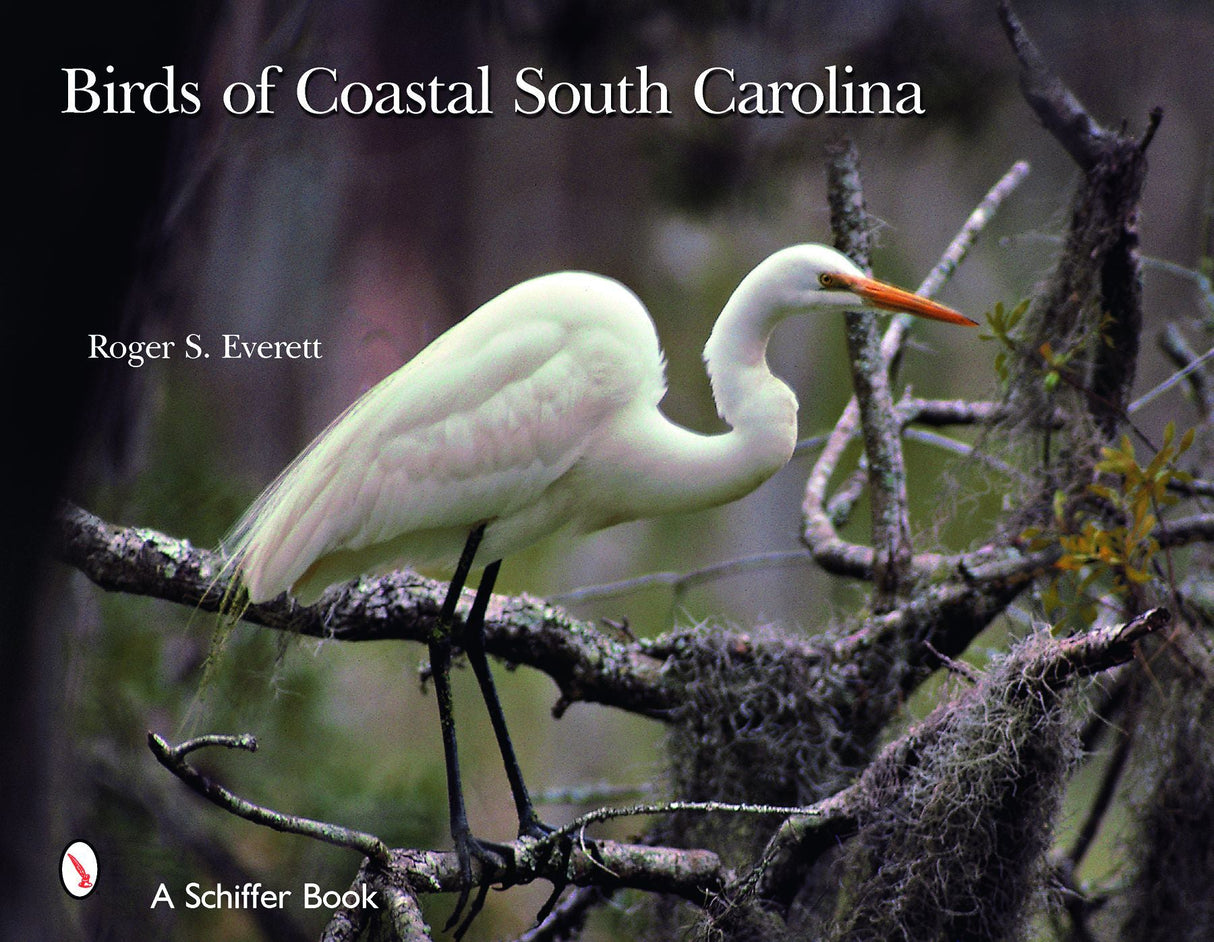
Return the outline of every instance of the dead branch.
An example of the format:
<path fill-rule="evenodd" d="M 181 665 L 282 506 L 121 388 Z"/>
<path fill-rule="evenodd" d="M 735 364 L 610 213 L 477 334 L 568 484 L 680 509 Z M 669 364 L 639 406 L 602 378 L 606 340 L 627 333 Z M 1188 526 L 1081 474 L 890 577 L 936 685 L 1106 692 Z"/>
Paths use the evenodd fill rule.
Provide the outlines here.
<path fill-rule="evenodd" d="M 790 817 L 775 834 L 753 870 L 742 878 L 745 886 L 755 897 L 786 906 L 802 884 L 803 873 L 837 842 L 854 831 L 861 816 L 880 792 L 879 782 L 901 779 L 930 742 L 938 739 L 955 715 L 958 700 L 940 704 L 928 717 L 884 748 L 853 785 L 814 806 L 815 815 Z M 1069 682 L 1130 662 L 1139 643 L 1171 624 L 1170 614 L 1165 609 L 1152 609 L 1130 622 L 1066 639 L 1043 639 L 1022 651 L 1014 675 L 1032 684 L 1041 696 L 1056 696 Z M 962 693 L 961 700 L 976 701 L 989 694 L 981 684 Z"/>
<path fill-rule="evenodd" d="M 905 470 L 901 449 L 900 426 L 894 411 L 889 365 L 883 356 L 875 312 L 858 310 L 844 312 L 853 386 L 860 413 L 860 425 L 864 441 L 870 497 L 873 509 L 873 554 L 874 608 L 879 611 L 892 607 L 906 591 L 912 552 Z M 870 267 L 868 242 L 872 223 L 865 206 L 858 174 L 858 153 L 849 141 L 833 149 L 828 164 L 830 206 L 835 245 L 867 271 Z"/>
<path fill-rule="evenodd" d="M 1112 439 L 1126 414 L 1129 393 L 1136 371 L 1142 318 L 1140 266 L 1137 213 L 1146 171 L 1145 153 L 1163 114 L 1158 108 L 1151 113 L 1142 138 L 1101 128 L 1048 66 L 1009 4 L 1004 0 L 999 5 L 1000 18 L 1019 61 L 1021 87 L 1038 118 L 1085 172 L 1084 181 L 1075 198 L 1066 243 L 1044 292 L 1035 299 L 1029 318 L 1033 328 L 1025 347 L 1034 356 L 1045 344 L 1069 357 L 1068 368 L 1086 395 L 1087 410 L 1106 439 Z M 1025 399 L 1026 416 L 1040 411 L 1043 405 L 1038 395 Z M 1040 383 L 1017 384 L 1018 395 L 1040 388 Z M 1086 337 L 1104 340 L 1086 347 L 1080 342 Z"/>

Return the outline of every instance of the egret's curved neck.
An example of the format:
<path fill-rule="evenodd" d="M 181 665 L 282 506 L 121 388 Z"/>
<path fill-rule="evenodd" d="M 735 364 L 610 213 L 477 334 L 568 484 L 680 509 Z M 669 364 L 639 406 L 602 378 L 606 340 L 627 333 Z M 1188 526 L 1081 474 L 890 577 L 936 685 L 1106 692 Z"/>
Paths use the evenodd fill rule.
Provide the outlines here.
<path fill-rule="evenodd" d="M 656 436 L 655 449 L 661 456 L 640 486 L 655 506 L 686 510 L 721 505 L 747 494 L 789 462 L 796 442 L 797 399 L 790 388 L 770 372 L 766 360 L 767 343 L 775 327 L 791 311 L 776 294 L 769 281 L 753 273 L 739 285 L 722 312 L 704 349 L 704 358 L 718 412 L 731 429 L 723 434 L 703 435 L 666 421 Z"/>
<path fill-rule="evenodd" d="M 762 431 L 755 426 L 763 419 L 778 417 L 786 418 L 791 405 L 792 433 L 795 437 L 796 400 L 791 390 L 770 372 L 766 360 L 769 339 L 777 324 L 792 312 L 779 295 L 776 287 L 760 268 L 743 280 L 724 307 L 704 348 L 703 355 L 719 415 L 741 436 Z"/>

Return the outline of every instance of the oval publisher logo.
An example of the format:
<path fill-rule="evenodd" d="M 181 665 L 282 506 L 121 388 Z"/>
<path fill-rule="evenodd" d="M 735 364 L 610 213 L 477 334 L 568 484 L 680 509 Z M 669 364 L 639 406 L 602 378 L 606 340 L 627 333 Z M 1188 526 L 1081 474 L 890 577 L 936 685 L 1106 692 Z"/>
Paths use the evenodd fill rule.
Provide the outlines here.
<path fill-rule="evenodd" d="M 95 888 L 98 872 L 98 864 L 96 854 L 91 846 L 86 842 L 77 840 L 67 846 L 63 854 L 61 862 L 61 880 L 68 893 L 77 898 L 87 897 Z"/>

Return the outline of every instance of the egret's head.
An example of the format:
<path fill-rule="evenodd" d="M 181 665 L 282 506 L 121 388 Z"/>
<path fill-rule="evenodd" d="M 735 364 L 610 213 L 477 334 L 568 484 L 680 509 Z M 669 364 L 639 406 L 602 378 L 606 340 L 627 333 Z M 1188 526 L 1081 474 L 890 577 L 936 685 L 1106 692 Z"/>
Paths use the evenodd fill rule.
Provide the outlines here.
<path fill-rule="evenodd" d="M 763 266 L 771 265 L 772 284 L 781 284 L 789 306 L 796 308 L 826 308 L 838 310 L 857 307 L 872 307 L 895 312 L 904 312 L 927 318 L 965 326 L 977 326 L 976 322 L 957 311 L 913 293 L 869 277 L 845 255 L 825 245 L 805 244 L 790 247 L 771 256 Z"/>

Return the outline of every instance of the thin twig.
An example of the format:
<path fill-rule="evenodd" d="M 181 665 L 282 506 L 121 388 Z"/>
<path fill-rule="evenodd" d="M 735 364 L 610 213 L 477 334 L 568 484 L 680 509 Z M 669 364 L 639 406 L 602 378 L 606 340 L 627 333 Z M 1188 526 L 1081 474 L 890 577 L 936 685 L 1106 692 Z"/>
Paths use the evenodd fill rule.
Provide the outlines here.
<path fill-rule="evenodd" d="M 1072 873 L 1078 869 L 1091 846 L 1111 806 L 1118 785 L 1129 758 L 1133 737 L 1132 729 L 1122 732 L 1113 753 L 1103 773 L 1099 788 L 1091 803 L 1073 844 L 1067 853 L 1067 865 Z"/>
<path fill-rule="evenodd" d="M 697 586 L 739 574 L 767 568 L 810 561 L 810 556 L 805 549 L 774 551 L 736 558 L 685 572 L 668 571 L 648 573 L 640 576 L 618 581 L 581 587 L 548 596 L 550 600 L 562 604 L 568 604 L 621 596 L 657 586 L 668 586 L 678 595 Z"/>
<path fill-rule="evenodd" d="M 1028 174 L 1030 167 L 1026 161 L 1017 161 L 991 188 L 969 216 L 942 255 L 940 260 L 927 275 L 917 289 L 917 293 L 930 298 L 934 296 L 952 275 L 1002 206 Z M 893 362 L 900 352 L 906 337 L 917 318 L 908 314 L 898 314 L 893 318 L 882 339 L 882 352 L 888 362 Z"/>
<path fill-rule="evenodd" d="M 962 661 L 950 657 L 938 651 L 929 641 L 925 641 L 924 645 L 939 661 L 946 670 L 963 678 L 971 683 L 977 683 L 980 678 L 981 674 L 974 666 Z"/>
<path fill-rule="evenodd" d="M 828 434 L 822 433 L 797 442 L 792 456 L 792 460 L 804 457 L 808 452 L 816 450 L 824 446 L 827 442 L 829 438 Z"/>
<path fill-rule="evenodd" d="M 346 847 L 385 864 L 391 859 L 387 844 L 374 835 L 337 825 L 271 810 L 243 799 L 207 777 L 185 761 L 187 754 L 200 748 L 218 746 L 255 752 L 257 747 L 255 738 L 247 734 L 239 736 L 211 735 L 188 740 L 174 747 L 156 733 L 148 731 L 148 745 L 159 762 L 196 792 L 225 810 L 248 821 L 283 832 L 298 834 L 341 847 Z"/>
<path fill-rule="evenodd" d="M 866 456 L 861 453 L 856 468 L 843 484 L 832 493 L 826 505 L 826 514 L 833 527 L 837 530 L 846 525 L 857 503 L 863 495 L 868 478 Z"/>
<path fill-rule="evenodd" d="M 1155 256 L 1143 255 L 1140 260 L 1143 271 L 1152 270 L 1171 275 L 1192 284 L 1197 289 L 1202 304 L 1214 314 L 1214 284 L 1208 276 L 1197 270 Z M 1035 231 L 1031 231 L 1005 236 L 1000 239 L 1000 244 L 1011 246 L 1023 243 L 1039 243 L 1057 246 L 1065 244 L 1065 238 L 1059 234 Z"/>
<path fill-rule="evenodd" d="M 1214 346 L 1198 356 L 1190 351 L 1187 360 L 1178 371 L 1132 402 L 1126 412 L 1133 413 L 1187 378 L 1195 391 L 1196 397 L 1203 414 L 1209 414 L 1214 404 L 1214 398 L 1207 388 L 1202 367 L 1214 358 Z M 1165 344 L 1165 351 L 1172 355 L 1180 355 L 1185 348 L 1180 346 L 1178 342 L 1184 340 L 1173 335 L 1169 344 Z"/>
<path fill-rule="evenodd" d="M 965 222 L 937 264 L 919 286 L 917 293 L 931 298 L 951 277 L 1004 202 L 1022 182 L 1031 169 L 1028 161 L 1020 160 L 1015 162 L 987 193 Z M 913 318 L 909 315 L 899 315 L 908 323 L 913 323 Z"/>
<path fill-rule="evenodd" d="M 935 426 L 962 425 L 988 425 L 1002 417 L 1004 409 L 1001 403 L 988 401 L 922 399 L 905 393 L 896 405 L 902 424 L 918 423 Z"/>
<path fill-rule="evenodd" d="M 584 805 L 654 794 L 659 785 L 654 781 L 632 784 L 617 784 L 605 781 L 561 788 L 549 788 L 532 795 L 534 802 L 538 805 Z"/>
<path fill-rule="evenodd" d="M 977 450 L 970 444 L 927 430 L 909 428 L 903 433 L 906 439 L 937 448 L 965 457 L 976 457 L 984 464 L 1009 478 L 1020 479 L 1024 477 L 1023 472 L 1011 465 L 993 456 Z"/>
<path fill-rule="evenodd" d="M 535 846 L 542 849 L 557 846 L 562 839 L 576 835 L 582 838 L 587 827 L 595 823 L 627 817 L 689 813 L 702 814 L 739 814 L 763 816 L 792 816 L 810 817 L 820 814 L 816 806 L 789 806 L 711 801 L 672 801 L 639 804 L 621 807 L 604 807 L 584 814 L 537 840 Z"/>

